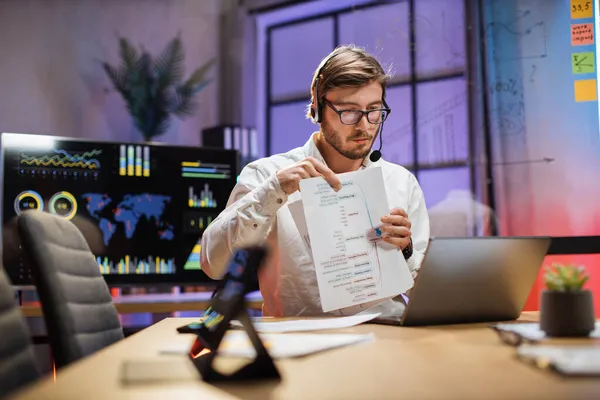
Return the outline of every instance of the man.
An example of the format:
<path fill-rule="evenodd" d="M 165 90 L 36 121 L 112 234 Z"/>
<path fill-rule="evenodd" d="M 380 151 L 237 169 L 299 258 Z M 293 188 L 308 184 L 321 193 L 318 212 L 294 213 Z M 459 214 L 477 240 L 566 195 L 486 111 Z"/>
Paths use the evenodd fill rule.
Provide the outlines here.
<path fill-rule="evenodd" d="M 244 168 L 231 195 L 226 209 L 212 222 L 203 234 L 201 261 L 202 269 L 213 279 L 222 278 L 233 249 L 250 245 L 265 244 L 270 248 L 271 257 L 259 273 L 260 289 L 264 300 L 263 316 L 322 315 L 315 268 L 286 204 L 300 198 L 299 183 L 302 179 L 322 176 L 334 189 L 339 190 L 341 184 L 336 174 L 354 171 L 364 168 L 381 167 L 391 210 L 382 220 L 387 241 L 396 245 L 403 254 L 414 277 L 419 269 L 429 237 L 429 222 L 422 191 L 414 176 L 405 168 L 374 157 L 375 161 L 370 160 L 371 149 L 379 130 L 389 111 L 385 102 L 385 87 L 389 77 L 376 59 L 361 49 L 351 46 L 337 48 L 323 60 L 313 77 L 308 117 L 320 125 L 320 130 L 312 134 L 304 146 L 291 151 L 255 161 Z M 399 300 L 387 299 L 346 308 L 333 313 L 339 315 L 351 315 L 377 305 L 382 312 L 392 312 L 403 309 Z"/>

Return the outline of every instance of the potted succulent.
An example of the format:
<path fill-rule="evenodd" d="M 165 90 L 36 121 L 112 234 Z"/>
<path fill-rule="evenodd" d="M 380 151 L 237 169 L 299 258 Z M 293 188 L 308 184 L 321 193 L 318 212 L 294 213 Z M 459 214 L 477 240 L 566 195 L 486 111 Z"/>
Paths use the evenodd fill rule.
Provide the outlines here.
<path fill-rule="evenodd" d="M 593 306 L 593 300 L 591 291 L 582 289 L 588 278 L 583 266 L 553 264 L 552 267 L 548 267 L 544 277 L 547 289 L 542 292 L 541 301 L 540 329 L 545 332 L 547 336 L 558 337 L 572 337 L 587 336 L 595 329 L 595 316 Z"/>

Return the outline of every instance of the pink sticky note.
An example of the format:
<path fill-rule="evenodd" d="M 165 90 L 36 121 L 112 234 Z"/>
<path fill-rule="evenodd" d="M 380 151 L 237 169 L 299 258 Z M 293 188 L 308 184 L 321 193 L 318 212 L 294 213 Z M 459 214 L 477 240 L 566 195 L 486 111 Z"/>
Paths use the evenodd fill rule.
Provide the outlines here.
<path fill-rule="evenodd" d="M 594 28 L 593 23 L 584 23 L 580 24 L 571 24 L 571 42 L 572 46 L 587 45 L 594 44 Z"/>

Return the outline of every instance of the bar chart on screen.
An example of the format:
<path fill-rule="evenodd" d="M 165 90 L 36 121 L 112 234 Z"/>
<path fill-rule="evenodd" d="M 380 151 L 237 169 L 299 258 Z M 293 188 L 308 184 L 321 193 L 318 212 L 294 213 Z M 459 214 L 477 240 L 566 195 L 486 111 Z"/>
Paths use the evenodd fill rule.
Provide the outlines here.
<path fill-rule="evenodd" d="M 214 194 L 210 187 L 208 183 L 205 183 L 199 194 L 197 194 L 194 186 L 189 186 L 188 201 L 188 206 L 191 208 L 217 208 L 217 202 L 214 196 Z"/>
<path fill-rule="evenodd" d="M 199 161 L 183 161 L 181 164 L 181 176 L 185 178 L 208 179 L 227 179 L 232 175 L 231 166 L 226 164 L 206 163 Z"/>
<path fill-rule="evenodd" d="M 119 176 L 125 176 L 150 177 L 150 149 L 148 146 L 134 145 L 120 145 L 119 162 Z"/>
<path fill-rule="evenodd" d="M 193 211 L 189 211 L 183 214 L 184 219 L 183 223 L 184 233 L 189 234 L 203 233 L 203 232 L 219 213 L 213 214 L 207 212 Z"/>
<path fill-rule="evenodd" d="M 171 274 L 175 272 L 175 265 L 173 259 L 167 259 L 156 256 L 157 257 L 150 256 L 143 258 L 141 258 L 126 255 L 117 261 L 113 261 L 108 257 L 97 257 L 97 261 L 101 274 Z"/>

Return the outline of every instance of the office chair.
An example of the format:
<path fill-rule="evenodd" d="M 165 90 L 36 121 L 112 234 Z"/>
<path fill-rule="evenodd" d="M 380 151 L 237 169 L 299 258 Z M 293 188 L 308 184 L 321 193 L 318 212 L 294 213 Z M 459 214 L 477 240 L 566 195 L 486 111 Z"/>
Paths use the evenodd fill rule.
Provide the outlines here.
<path fill-rule="evenodd" d="M 108 287 L 100 272 L 95 258 L 82 234 L 74 224 L 60 216 L 38 211 L 30 211 L 22 214 L 18 220 L 18 227 L 26 257 L 29 262 L 40 300 L 56 367 L 61 368 L 120 340 L 124 337 L 122 327 Z"/>
<path fill-rule="evenodd" d="M 24 320 L 14 297 L 14 291 L 2 266 L 0 266 L 0 396 L 6 396 L 37 380 L 41 375 L 36 362 L 29 330 Z"/>

